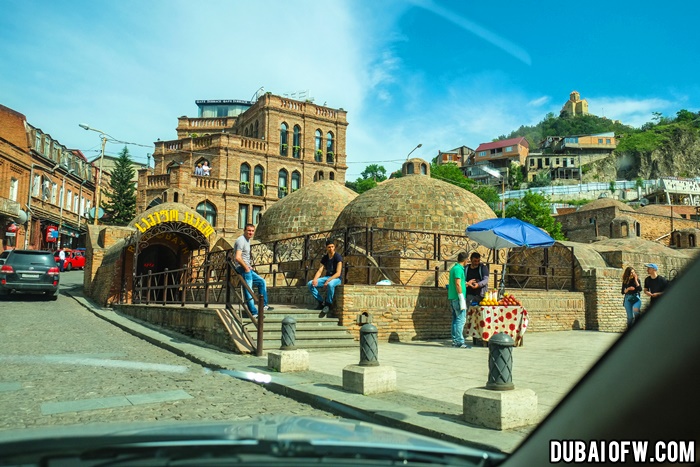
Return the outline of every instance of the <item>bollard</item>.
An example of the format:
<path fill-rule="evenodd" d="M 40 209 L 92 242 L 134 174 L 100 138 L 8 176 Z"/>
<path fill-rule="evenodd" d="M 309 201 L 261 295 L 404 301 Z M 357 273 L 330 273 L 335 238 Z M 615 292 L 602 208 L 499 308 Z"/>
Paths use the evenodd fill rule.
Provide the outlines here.
<path fill-rule="evenodd" d="M 369 323 L 362 326 L 360 330 L 360 359 L 359 366 L 379 366 L 378 357 L 377 327 L 370 323 Z"/>
<path fill-rule="evenodd" d="M 514 343 L 513 339 L 505 333 L 495 333 L 489 341 L 489 374 L 486 389 L 503 391 L 515 389 L 512 379 L 512 354 Z"/>
<path fill-rule="evenodd" d="M 281 343 L 280 350 L 295 350 L 296 328 L 296 321 L 292 316 L 287 316 L 282 320 Z"/>

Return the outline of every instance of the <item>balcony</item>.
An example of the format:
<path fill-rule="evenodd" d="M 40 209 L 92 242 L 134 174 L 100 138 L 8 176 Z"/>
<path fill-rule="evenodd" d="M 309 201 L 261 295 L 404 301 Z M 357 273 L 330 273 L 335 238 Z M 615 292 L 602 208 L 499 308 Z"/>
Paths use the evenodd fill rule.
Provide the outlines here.
<path fill-rule="evenodd" d="M 195 134 L 202 136 L 209 133 L 219 133 L 227 129 L 232 128 L 237 118 L 235 117 L 194 118 L 186 117 L 179 117 L 178 122 L 177 131 L 178 137 L 183 138 L 189 137 L 190 135 Z"/>
<path fill-rule="evenodd" d="M 0 197 L 0 214 L 14 219 L 19 216 L 20 207 L 20 203 L 11 200 L 7 198 Z"/>
<path fill-rule="evenodd" d="M 194 176 L 192 179 L 192 183 L 195 188 L 206 190 L 215 191 L 224 191 L 226 187 L 227 182 L 228 181 L 224 179 L 212 178 L 208 176 Z"/>
<path fill-rule="evenodd" d="M 147 188 L 168 188 L 170 181 L 170 174 L 164 174 L 160 175 L 147 175 Z"/>

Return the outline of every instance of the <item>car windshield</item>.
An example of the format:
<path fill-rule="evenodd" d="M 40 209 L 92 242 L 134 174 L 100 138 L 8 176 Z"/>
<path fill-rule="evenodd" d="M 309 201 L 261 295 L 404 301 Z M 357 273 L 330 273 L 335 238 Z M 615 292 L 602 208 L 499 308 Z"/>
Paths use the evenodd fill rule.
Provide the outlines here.
<path fill-rule="evenodd" d="M 469 2 L 454 0 L 334 0 L 247 1 L 119 0 L 63 2 L 3 1 L 0 25 L 0 151 L 0 417 L 0 465 L 4 441 L 27 439 L 38 429 L 50 440 L 70 426 L 73 442 L 82 435 L 134 441 L 140 435 L 154 439 L 264 440 L 266 449 L 290 456 L 355 442 L 367 447 L 373 439 L 378 458 L 389 444 L 469 457 L 473 452 L 451 452 L 444 444 L 483 451 L 494 464 L 509 456 L 540 427 L 599 360 L 664 300 L 700 252 L 700 100 L 697 52 L 697 1 L 662 8 L 647 3 Z M 621 376 L 607 381 L 612 391 L 634 392 Z M 414 451 L 385 460 L 409 463 L 420 459 Z M 107 456 L 108 447 L 100 442 L 85 458 Z M 368 424 L 405 431 L 402 441 Z M 662 354 L 673 342 L 649 342 Z M 352 455 L 341 449 L 335 454 L 352 463 Z M 692 340 L 692 326 L 677 329 Z"/>

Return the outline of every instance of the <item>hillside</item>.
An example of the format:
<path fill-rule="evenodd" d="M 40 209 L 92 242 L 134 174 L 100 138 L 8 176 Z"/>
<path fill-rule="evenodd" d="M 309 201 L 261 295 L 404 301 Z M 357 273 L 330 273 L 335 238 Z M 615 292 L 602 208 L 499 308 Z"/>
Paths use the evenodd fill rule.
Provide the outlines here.
<path fill-rule="evenodd" d="M 500 136 L 497 140 L 523 136 L 527 138 L 531 148 L 537 148 L 544 137 L 593 134 L 613 131 L 620 141 L 612 158 L 599 161 L 584 167 L 584 179 L 607 181 L 626 179 L 631 180 L 638 178 L 651 179 L 665 176 L 700 177 L 700 112 L 695 113 L 685 110 L 680 110 L 674 119 L 655 114 L 654 121 L 646 124 L 639 129 L 593 115 L 556 117 L 550 113 L 541 122 L 534 126 L 523 126 L 507 135 Z"/>

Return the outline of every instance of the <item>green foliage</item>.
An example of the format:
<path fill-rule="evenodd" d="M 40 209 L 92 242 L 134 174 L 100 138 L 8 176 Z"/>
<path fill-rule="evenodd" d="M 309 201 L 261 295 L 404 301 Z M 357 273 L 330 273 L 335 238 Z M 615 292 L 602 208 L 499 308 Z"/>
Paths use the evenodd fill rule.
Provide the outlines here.
<path fill-rule="evenodd" d="M 527 192 L 521 199 L 508 203 L 506 209 L 506 217 L 516 218 L 532 224 L 545 230 L 556 240 L 566 240 L 561 230 L 561 223 L 557 222 L 551 214 L 551 209 L 549 199 L 542 194 L 531 192 Z"/>
<path fill-rule="evenodd" d="M 542 187 L 551 186 L 552 182 L 548 171 L 543 171 L 538 173 L 532 181 L 528 182 L 528 187 L 532 188 L 537 187 Z"/>
<path fill-rule="evenodd" d="M 386 174 L 386 170 L 383 166 L 376 164 L 369 164 L 361 174 L 361 178 L 365 180 L 368 179 L 373 179 L 377 182 L 381 182 L 387 179 Z"/>
<path fill-rule="evenodd" d="M 525 174 L 525 167 L 514 163 L 511 163 L 509 171 L 507 184 L 513 189 L 519 189 L 524 180 Z"/>
<path fill-rule="evenodd" d="M 129 224 L 135 216 L 136 212 L 136 190 L 134 182 L 132 180 L 135 174 L 127 147 L 125 146 L 121 152 L 116 162 L 114 170 L 112 171 L 109 188 L 104 191 L 104 197 L 101 204 L 105 211 L 105 223 L 110 225 L 125 226 Z"/>
<path fill-rule="evenodd" d="M 611 181 L 609 187 L 609 191 L 610 189 L 611 194 L 614 194 L 616 190 L 616 183 L 615 181 Z"/>
<path fill-rule="evenodd" d="M 367 178 L 369 179 L 358 179 L 356 183 L 356 189 L 357 193 L 361 194 L 377 186 L 377 182 L 373 179 L 371 178 Z"/>
<path fill-rule="evenodd" d="M 460 168 L 455 164 L 448 164 L 438 165 L 434 163 L 431 166 L 431 178 L 435 178 L 460 187 L 471 192 L 488 204 L 494 210 L 500 203 L 500 199 L 498 190 L 492 186 L 479 184 L 464 176 Z"/>
<path fill-rule="evenodd" d="M 638 177 L 635 181 L 635 187 L 638 188 L 643 188 L 644 186 L 644 181 L 642 177 Z"/>

